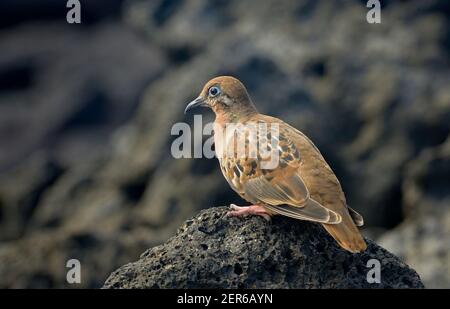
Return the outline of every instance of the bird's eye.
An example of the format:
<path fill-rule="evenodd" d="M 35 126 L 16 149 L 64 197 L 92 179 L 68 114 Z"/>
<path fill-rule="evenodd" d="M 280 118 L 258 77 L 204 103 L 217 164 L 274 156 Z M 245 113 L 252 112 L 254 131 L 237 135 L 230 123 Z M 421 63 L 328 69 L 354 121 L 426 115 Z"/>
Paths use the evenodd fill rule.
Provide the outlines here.
<path fill-rule="evenodd" d="M 214 97 L 218 95 L 219 93 L 220 95 L 220 89 L 218 87 L 214 86 L 210 88 L 209 89 L 209 95 L 210 97 Z"/>

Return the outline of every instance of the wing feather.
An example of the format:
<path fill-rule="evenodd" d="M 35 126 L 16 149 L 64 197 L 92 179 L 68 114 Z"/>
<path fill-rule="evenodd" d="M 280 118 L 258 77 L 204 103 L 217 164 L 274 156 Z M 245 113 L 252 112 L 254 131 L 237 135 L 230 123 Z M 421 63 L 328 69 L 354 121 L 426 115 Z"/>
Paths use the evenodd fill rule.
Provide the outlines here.
<path fill-rule="evenodd" d="M 297 219 L 310 221 L 328 224 L 337 224 L 341 223 L 342 219 L 340 215 L 335 212 L 328 209 L 313 199 L 309 199 L 306 203 L 302 208 L 291 206 L 292 205 L 274 206 L 270 205 L 266 206 L 268 209 L 280 214 Z"/>
<path fill-rule="evenodd" d="M 309 193 L 299 174 L 295 173 L 289 177 L 285 175 L 279 177 L 275 177 L 269 181 L 263 176 L 248 180 L 243 186 L 245 194 L 266 204 L 265 207 L 277 213 L 294 218 L 304 220 L 330 224 L 336 224 L 340 223 L 342 219 L 339 214 L 323 206 L 319 203 L 309 197 Z"/>
<path fill-rule="evenodd" d="M 336 224 L 342 221 L 341 216 L 336 212 L 322 205 L 315 200 L 311 199 L 309 191 L 300 174 L 302 159 L 300 152 L 287 131 L 283 130 L 277 132 L 256 132 L 265 136 L 258 135 L 258 141 L 269 141 L 273 138 L 279 142 L 275 149 L 270 142 L 267 146 L 270 153 L 275 151 L 279 159 L 277 167 L 271 170 L 262 168 L 263 159 L 259 156 L 255 157 L 238 156 L 236 147 L 230 148 L 235 150 L 234 155 L 222 157 L 221 162 L 222 171 L 233 189 L 246 199 L 250 201 L 263 204 L 272 211 L 293 218 L 329 224 Z M 239 143 L 244 143 L 247 149 L 250 137 L 242 132 L 238 132 Z M 233 145 L 237 142 L 233 140 L 227 142 Z"/>

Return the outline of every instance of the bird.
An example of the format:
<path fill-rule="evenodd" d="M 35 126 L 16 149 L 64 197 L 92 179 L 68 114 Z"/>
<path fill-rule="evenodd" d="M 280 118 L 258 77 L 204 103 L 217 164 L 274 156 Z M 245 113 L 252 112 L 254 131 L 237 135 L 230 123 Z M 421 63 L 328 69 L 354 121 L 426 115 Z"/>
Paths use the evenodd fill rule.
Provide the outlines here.
<path fill-rule="evenodd" d="M 219 76 L 210 80 L 205 84 L 198 97 L 186 106 L 185 113 L 198 106 L 209 107 L 215 113 L 214 130 L 214 144 L 222 173 L 232 189 L 251 205 L 245 206 L 230 205 L 228 216 L 243 217 L 255 215 L 270 221 L 272 216 L 280 215 L 321 224 L 342 248 L 352 253 L 361 253 L 368 247 L 358 228 L 364 224 L 363 217 L 347 205 L 344 193 L 339 181 L 319 150 L 309 138 L 299 130 L 277 118 L 259 113 L 246 88 L 237 78 L 230 76 Z M 267 153 L 279 158 L 276 165 L 270 166 Z M 253 144 L 258 144 L 255 154 Z M 236 129 L 227 131 L 228 126 Z M 265 143 L 266 147 L 259 147 Z"/>

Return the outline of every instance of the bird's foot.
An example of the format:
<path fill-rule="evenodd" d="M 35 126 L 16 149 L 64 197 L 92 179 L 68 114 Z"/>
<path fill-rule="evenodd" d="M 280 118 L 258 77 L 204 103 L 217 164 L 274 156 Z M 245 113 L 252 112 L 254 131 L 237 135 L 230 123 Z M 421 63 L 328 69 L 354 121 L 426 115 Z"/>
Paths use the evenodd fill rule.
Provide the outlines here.
<path fill-rule="evenodd" d="M 271 215 L 263 206 L 257 205 L 253 205 L 245 207 L 241 207 L 231 203 L 230 207 L 232 210 L 226 214 L 228 215 L 226 216 L 241 217 L 246 217 L 250 215 L 254 215 L 263 217 L 265 220 L 270 221 L 271 219 Z"/>

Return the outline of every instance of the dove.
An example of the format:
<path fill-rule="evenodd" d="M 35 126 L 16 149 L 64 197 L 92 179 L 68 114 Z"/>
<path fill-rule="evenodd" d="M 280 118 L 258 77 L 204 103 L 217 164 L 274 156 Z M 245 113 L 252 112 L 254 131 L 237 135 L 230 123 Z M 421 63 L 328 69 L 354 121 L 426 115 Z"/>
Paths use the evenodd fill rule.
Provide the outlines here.
<path fill-rule="evenodd" d="M 245 217 L 251 215 L 260 216 L 268 220 L 276 214 L 296 219 L 320 223 L 342 248 L 353 253 L 363 252 L 367 246 L 358 228 L 363 225 L 363 217 L 347 205 L 345 196 L 339 181 L 319 150 L 307 136 L 295 128 L 277 118 L 260 114 L 242 82 L 231 76 L 219 76 L 207 82 L 197 98 L 186 106 L 185 113 L 195 107 L 209 107 L 215 113 L 214 132 L 214 143 L 221 170 L 232 189 L 251 205 L 242 207 L 232 204 L 229 216 Z"/>

